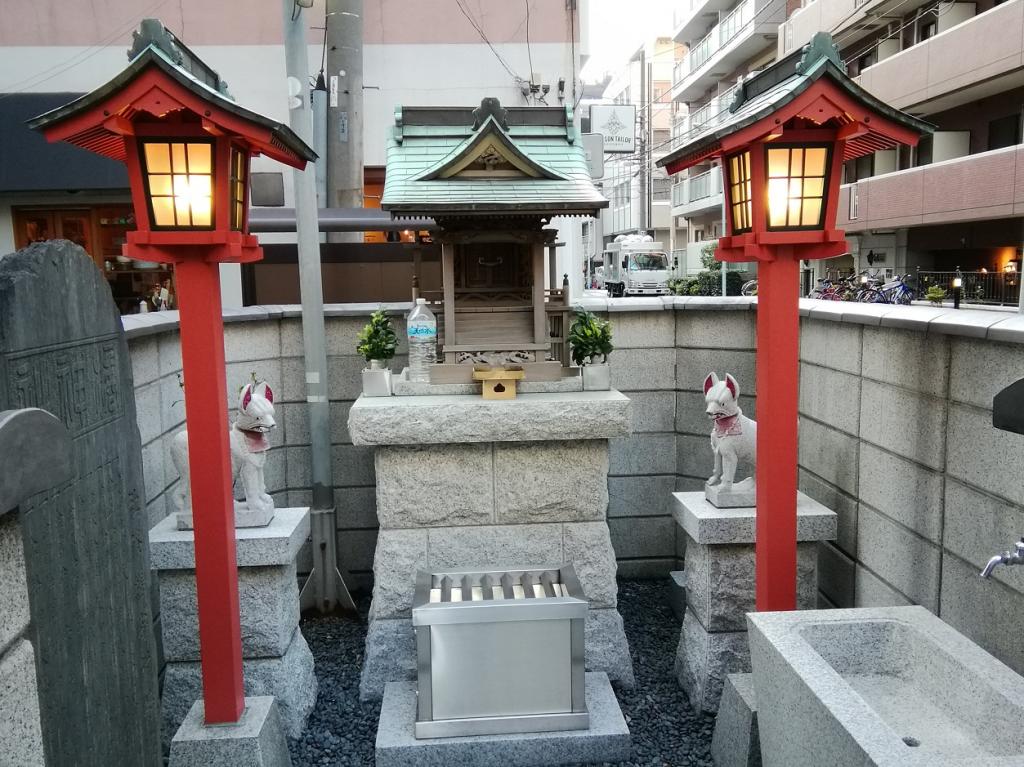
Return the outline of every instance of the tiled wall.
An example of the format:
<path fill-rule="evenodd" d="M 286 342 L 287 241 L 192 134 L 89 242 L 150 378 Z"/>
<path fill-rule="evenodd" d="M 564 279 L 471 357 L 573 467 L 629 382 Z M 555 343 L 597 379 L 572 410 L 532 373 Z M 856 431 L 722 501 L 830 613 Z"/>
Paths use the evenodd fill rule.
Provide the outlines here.
<path fill-rule="evenodd" d="M 1012 342 L 1024 322 L 991 312 L 964 312 L 939 318 L 939 310 L 911 307 L 913 330 L 883 326 L 873 310 L 805 304 L 801 331 L 800 488 L 839 514 L 838 541 L 820 547 L 819 582 L 823 606 L 921 603 L 1018 670 L 1024 670 L 1024 644 L 1019 641 L 1019 616 L 1024 614 L 1024 568 L 999 568 L 993 580 L 981 580 L 977 573 L 988 558 L 1024 535 L 1024 438 L 991 427 L 991 404 L 994 393 L 1024 375 L 1024 343 Z M 712 463 L 701 385 L 709 370 L 738 377 L 744 413 L 756 418 L 756 315 L 749 301 L 701 299 L 643 303 L 645 311 L 615 311 L 640 304 L 624 299 L 596 304 L 613 322 L 612 384 L 633 399 L 634 434 L 611 440 L 608 517 L 621 575 L 662 578 L 686 556 L 670 512 L 670 492 L 702 488 Z M 300 324 L 294 307 L 246 309 L 225 326 L 229 388 L 236 390 L 253 370 L 275 384 L 279 422 L 267 468 L 268 486 L 280 505 L 308 504 L 309 456 Z M 355 336 L 366 317 L 344 316 L 327 318 L 334 478 L 342 561 L 362 585 L 369 585 L 377 527 L 372 449 L 352 446 L 346 428 L 349 405 L 359 395 L 362 360 L 355 353 Z M 176 375 L 180 370 L 180 347 L 173 321 L 166 317 L 144 331 L 136 326 L 131 339 L 150 519 L 153 523 L 170 509 L 168 491 L 176 481 L 168 456 L 169 439 L 183 424 L 184 412 Z"/>

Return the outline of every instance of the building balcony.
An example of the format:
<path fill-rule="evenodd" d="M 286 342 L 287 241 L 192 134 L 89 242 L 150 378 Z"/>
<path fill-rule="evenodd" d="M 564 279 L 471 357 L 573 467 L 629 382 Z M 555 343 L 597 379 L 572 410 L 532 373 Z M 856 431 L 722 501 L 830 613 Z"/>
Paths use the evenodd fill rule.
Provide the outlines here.
<path fill-rule="evenodd" d="M 900 109 L 914 108 L 913 112 L 927 114 L 946 110 L 1019 85 L 1020 71 L 1024 64 L 1024 41 L 1020 32 L 1024 26 L 1024 0 L 1010 0 L 978 15 L 955 15 L 956 7 L 937 19 L 939 31 L 935 36 L 886 58 L 863 71 L 857 79 L 861 85 L 882 101 Z M 973 8 L 973 3 L 952 3 L 953 7 L 967 5 Z M 941 24 L 952 25 L 943 30 Z"/>
<path fill-rule="evenodd" d="M 671 215 L 676 216 L 693 216 L 706 211 L 721 207 L 723 203 L 721 176 L 720 168 L 715 167 L 708 171 L 694 176 L 684 178 L 672 187 L 672 202 Z"/>
<path fill-rule="evenodd" d="M 838 214 L 838 226 L 852 233 L 881 229 L 888 229 L 1012 217 L 1024 215 L 1024 145 L 1017 145 L 874 177 L 841 187 Z"/>
<path fill-rule="evenodd" d="M 692 45 L 688 54 L 682 61 L 678 79 L 674 82 L 672 94 L 674 99 L 685 102 L 694 101 L 711 89 L 723 78 L 763 50 L 775 36 L 779 25 L 785 18 L 785 0 L 744 0 L 716 24 L 706 36 Z"/>
<path fill-rule="evenodd" d="M 729 11 L 735 0 L 685 0 L 677 4 L 673 14 L 674 28 L 673 39 L 678 43 L 689 44 L 704 37 L 708 31 L 719 19 L 721 14 Z"/>

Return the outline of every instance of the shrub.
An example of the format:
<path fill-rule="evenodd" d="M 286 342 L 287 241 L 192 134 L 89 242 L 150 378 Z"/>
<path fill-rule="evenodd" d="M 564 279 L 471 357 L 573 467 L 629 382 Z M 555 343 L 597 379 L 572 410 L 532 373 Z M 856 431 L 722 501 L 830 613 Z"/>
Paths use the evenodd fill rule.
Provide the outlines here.
<path fill-rule="evenodd" d="M 607 358 L 613 349 L 610 322 L 597 317 L 591 312 L 577 308 L 577 313 L 570 329 L 568 338 L 571 348 L 572 359 L 575 364 L 581 366 L 588 364 L 593 364 L 596 357 L 601 356 L 601 362 L 607 362 Z"/>
<path fill-rule="evenodd" d="M 397 345 L 397 338 L 389 318 L 383 309 L 379 309 L 371 315 L 369 322 L 358 335 L 357 353 L 363 356 L 368 362 L 374 360 L 390 360 L 395 356 Z"/>
<path fill-rule="evenodd" d="M 690 295 L 711 296 L 721 296 L 721 271 L 703 271 L 698 274 L 696 279 L 690 288 Z M 741 272 L 726 272 L 726 287 L 727 295 L 737 296 L 741 295 L 741 290 L 744 280 Z"/>
<path fill-rule="evenodd" d="M 930 302 L 937 305 L 941 305 L 946 296 L 946 292 L 942 287 L 935 285 L 928 287 L 924 297 Z"/>

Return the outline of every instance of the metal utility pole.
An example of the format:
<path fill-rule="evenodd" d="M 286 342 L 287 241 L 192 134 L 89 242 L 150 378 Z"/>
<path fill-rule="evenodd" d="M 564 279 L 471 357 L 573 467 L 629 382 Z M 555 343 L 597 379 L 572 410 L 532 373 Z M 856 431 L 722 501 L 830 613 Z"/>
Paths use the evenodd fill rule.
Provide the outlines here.
<path fill-rule="evenodd" d="M 640 186 L 641 190 L 640 221 L 639 231 L 646 232 L 649 224 L 648 212 L 648 187 L 649 165 L 648 152 L 649 146 L 647 138 L 650 118 L 648 92 L 649 88 L 648 77 L 648 69 L 646 61 L 646 51 L 643 47 L 640 52 L 640 85 L 641 119 L 639 128 L 640 134 Z"/>
<path fill-rule="evenodd" d="M 327 206 L 339 208 L 363 208 L 363 0 L 326 0 L 326 74 L 328 97 L 328 123 Z M 329 234 L 329 242 L 362 241 L 361 233 Z"/>
<path fill-rule="evenodd" d="M 302 589 L 300 600 L 303 609 L 314 606 L 323 613 L 340 605 L 343 609 L 355 611 L 355 604 L 338 570 L 336 548 L 336 519 L 333 496 L 327 366 L 316 192 L 316 169 L 308 164 L 306 169 L 293 171 L 305 370 L 307 409 L 309 413 L 312 471 L 311 533 L 313 553 L 313 570 Z M 282 0 L 288 92 L 292 97 L 289 104 L 289 126 L 307 144 L 312 143 L 312 127 L 307 38 L 307 24 L 301 7 L 293 0 Z"/>
<path fill-rule="evenodd" d="M 646 206 L 646 218 L 649 228 L 654 232 L 653 211 L 654 165 L 653 159 L 654 143 L 654 115 L 653 111 L 654 101 L 653 92 L 654 88 L 653 71 L 654 62 L 648 62 L 646 73 L 648 85 L 646 107 L 647 114 L 646 151 L 644 158 L 646 170 L 647 183 L 645 188 Z"/>

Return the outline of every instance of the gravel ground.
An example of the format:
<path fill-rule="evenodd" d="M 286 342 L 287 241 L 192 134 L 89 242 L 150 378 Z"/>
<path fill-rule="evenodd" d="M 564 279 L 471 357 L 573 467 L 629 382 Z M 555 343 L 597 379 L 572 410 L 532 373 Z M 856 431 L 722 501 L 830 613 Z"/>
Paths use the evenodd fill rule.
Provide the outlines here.
<path fill-rule="evenodd" d="M 638 684 L 633 691 L 616 691 L 624 715 L 632 735 L 633 754 L 630 761 L 618 763 L 614 767 L 657 767 L 712 766 L 709 750 L 714 718 L 693 711 L 676 681 L 673 666 L 680 628 L 668 604 L 667 581 L 619 580 L 620 605 Z M 369 599 L 360 600 L 360 620 L 332 617 L 306 617 L 300 625 L 315 657 L 319 696 L 303 737 L 289 742 L 294 767 L 344 766 L 368 767 L 374 764 L 374 743 L 380 703 L 360 703 L 358 693 Z"/>

